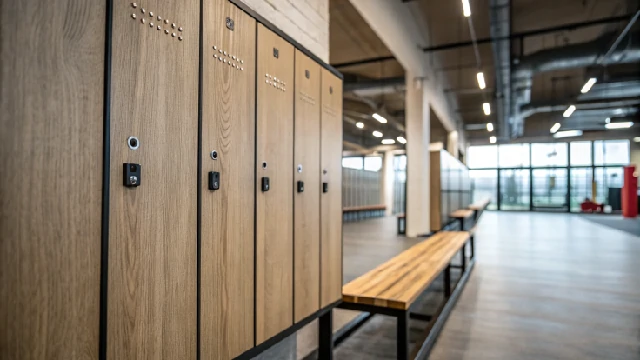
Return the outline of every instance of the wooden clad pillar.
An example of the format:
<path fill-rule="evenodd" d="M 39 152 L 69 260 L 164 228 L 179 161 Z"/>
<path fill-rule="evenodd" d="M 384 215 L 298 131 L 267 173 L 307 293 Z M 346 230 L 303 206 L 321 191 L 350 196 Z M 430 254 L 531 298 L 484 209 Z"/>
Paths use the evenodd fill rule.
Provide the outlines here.
<path fill-rule="evenodd" d="M 24 0 L 1 2 L 0 18 L 0 162 L 0 359 L 98 359 L 102 182 L 104 56 L 106 8 L 105 1 Z"/>
<path fill-rule="evenodd" d="M 201 359 L 232 359 L 254 346 L 254 194 L 255 138 L 255 71 L 256 21 L 227 0 L 205 0 L 203 6 L 203 26 L 202 122 L 201 227 Z M 219 176 L 219 189 L 211 190 L 209 182 L 209 172 L 217 172 Z"/>
<path fill-rule="evenodd" d="M 256 195 L 256 340 L 258 344 L 263 342 L 289 327 L 293 324 L 293 207 L 294 181 L 293 148 L 294 50 L 293 46 L 262 25 L 258 23 L 257 40 L 257 90 Z M 263 188 L 263 182 L 268 181 L 268 188 Z"/>
<path fill-rule="evenodd" d="M 111 115 L 108 292 L 107 355 L 109 359 L 196 359 L 197 208 L 198 96 L 200 2 L 196 0 L 147 0 L 142 2 L 114 1 L 111 88 Z M 139 164 L 141 176 L 137 187 L 124 187 L 123 163 Z M 137 142 L 128 141 L 129 137 L 137 137 Z"/>
<path fill-rule="evenodd" d="M 342 197 L 341 193 L 342 187 L 342 81 L 327 70 L 322 69 L 321 108 L 321 178 L 323 190 L 321 197 L 321 296 L 321 308 L 341 299 L 342 289 Z"/>
<path fill-rule="evenodd" d="M 296 49 L 295 54 L 295 106 L 294 161 L 296 172 L 294 177 L 296 193 L 294 199 L 294 321 L 298 322 L 320 309 L 320 205 L 321 184 L 319 175 L 320 169 L 320 100 L 321 78 L 320 65 Z"/>

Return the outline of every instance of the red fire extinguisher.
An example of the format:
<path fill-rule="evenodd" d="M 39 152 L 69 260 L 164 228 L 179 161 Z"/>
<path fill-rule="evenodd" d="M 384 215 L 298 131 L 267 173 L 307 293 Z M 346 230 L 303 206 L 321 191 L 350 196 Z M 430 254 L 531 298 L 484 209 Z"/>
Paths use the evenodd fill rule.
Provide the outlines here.
<path fill-rule="evenodd" d="M 638 213 L 637 197 L 638 187 L 638 181 L 637 176 L 636 169 L 635 165 L 634 165 L 624 167 L 624 180 L 623 187 L 621 193 L 622 201 L 622 207 L 623 217 L 628 218 L 633 218 L 637 217 Z"/>

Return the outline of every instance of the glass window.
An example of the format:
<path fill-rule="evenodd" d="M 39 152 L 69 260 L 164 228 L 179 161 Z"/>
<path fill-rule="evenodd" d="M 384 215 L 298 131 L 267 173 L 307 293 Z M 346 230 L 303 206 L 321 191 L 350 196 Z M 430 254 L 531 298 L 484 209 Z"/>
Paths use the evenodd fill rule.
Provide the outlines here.
<path fill-rule="evenodd" d="M 515 169 L 517 170 L 500 170 L 500 183 L 501 181 L 500 196 L 501 201 L 500 210 L 529 210 L 530 198 L 530 188 L 529 184 L 530 176 L 530 170 Z"/>
<path fill-rule="evenodd" d="M 571 211 L 578 212 L 581 210 L 581 205 L 585 198 L 592 199 L 592 168 L 573 168 L 570 170 L 571 184 L 571 194 L 570 205 Z"/>
<path fill-rule="evenodd" d="M 363 157 L 346 157 L 342 159 L 342 166 L 345 168 L 349 168 L 353 169 L 362 170 L 363 168 Z"/>
<path fill-rule="evenodd" d="M 378 171 L 382 168 L 382 164 L 383 162 L 382 157 L 376 156 L 372 156 L 370 157 L 365 157 L 364 160 L 364 170 L 377 172 Z"/>
<path fill-rule="evenodd" d="M 594 141 L 594 161 L 595 165 L 625 165 L 629 163 L 630 159 L 630 145 L 629 140 L 611 140 L 603 141 Z"/>
<path fill-rule="evenodd" d="M 618 189 L 622 188 L 623 182 L 623 167 L 613 167 L 611 168 L 595 168 L 596 192 L 596 202 L 611 205 L 619 205 L 620 201 L 619 195 L 620 193 Z M 610 198 L 610 192 L 614 192 L 616 199 Z M 617 206 L 614 206 L 614 211 Z"/>
<path fill-rule="evenodd" d="M 530 163 L 529 144 L 509 144 L 507 145 L 499 145 L 498 151 L 499 155 L 499 168 L 528 167 Z"/>
<path fill-rule="evenodd" d="M 485 146 L 470 146 L 468 150 L 467 157 L 468 164 L 469 168 L 496 168 L 498 160 L 497 147 L 496 145 L 489 145 Z"/>
<path fill-rule="evenodd" d="M 489 198 L 491 202 L 488 207 L 488 209 L 493 210 L 497 209 L 497 170 L 469 170 L 469 175 L 471 182 L 472 197 L 471 202 L 474 203 Z"/>
<path fill-rule="evenodd" d="M 531 157 L 532 167 L 539 167 L 552 166 L 565 167 L 568 163 L 567 155 L 568 148 L 567 143 L 535 143 L 531 145 Z"/>
<path fill-rule="evenodd" d="M 406 170 L 407 160 L 407 159 L 406 155 L 398 155 L 394 156 L 394 169 L 397 170 Z"/>
<path fill-rule="evenodd" d="M 558 169 L 536 169 L 532 170 L 532 188 L 533 192 L 532 197 L 532 204 L 534 208 L 555 211 L 566 211 L 568 206 L 567 201 L 568 178 L 567 169 L 562 168 Z"/>
<path fill-rule="evenodd" d="M 591 165 L 591 150 L 592 150 L 590 141 L 583 141 L 579 142 L 570 142 L 570 162 L 571 166 L 586 166 Z"/>

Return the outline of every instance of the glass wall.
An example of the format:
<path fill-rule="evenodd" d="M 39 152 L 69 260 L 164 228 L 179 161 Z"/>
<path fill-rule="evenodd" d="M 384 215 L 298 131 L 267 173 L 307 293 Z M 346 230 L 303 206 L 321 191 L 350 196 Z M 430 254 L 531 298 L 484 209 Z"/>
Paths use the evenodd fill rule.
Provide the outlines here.
<path fill-rule="evenodd" d="M 396 155 L 393 160 L 394 174 L 394 182 L 393 213 L 394 215 L 398 214 L 405 213 L 406 201 L 405 190 L 406 192 L 406 173 L 407 159 L 406 155 Z"/>
<path fill-rule="evenodd" d="M 587 197 L 598 203 L 610 205 L 616 210 L 617 193 L 622 186 L 622 167 L 630 162 L 630 140 L 600 140 L 551 143 L 534 143 L 476 146 L 470 146 L 467 155 L 474 201 L 490 198 L 492 203 L 490 209 L 515 210 L 580 211 L 580 205 Z"/>

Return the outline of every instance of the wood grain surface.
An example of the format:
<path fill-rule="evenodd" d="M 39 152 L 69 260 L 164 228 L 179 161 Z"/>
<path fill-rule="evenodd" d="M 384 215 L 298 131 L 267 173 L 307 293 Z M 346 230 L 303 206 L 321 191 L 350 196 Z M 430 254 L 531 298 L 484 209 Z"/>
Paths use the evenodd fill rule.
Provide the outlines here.
<path fill-rule="evenodd" d="M 108 359 L 194 359 L 196 355 L 196 294 L 197 270 L 196 253 L 198 101 L 199 15 L 200 2 L 194 0 L 150 0 L 138 3 L 135 9 L 129 1 L 114 1 L 113 17 L 110 194 L 108 320 Z M 128 188 L 123 186 L 122 163 L 139 163 L 142 169 L 140 187 Z M 129 136 L 138 136 L 140 148 L 131 151 L 126 143 Z"/>
<path fill-rule="evenodd" d="M 257 115 L 256 222 L 256 343 L 261 343 L 289 327 L 293 324 L 293 205 L 294 183 L 293 145 L 294 57 L 294 47 L 260 24 L 257 24 Z M 269 191 L 261 191 L 261 177 L 270 177 L 270 187 Z M 278 57 L 273 56 L 276 49 Z"/>
<path fill-rule="evenodd" d="M 205 0 L 203 4 L 203 75 L 202 114 L 201 243 L 201 358 L 206 359 L 231 359 L 254 346 L 254 216 L 255 114 L 255 69 L 256 21 L 238 8 L 225 0 Z M 208 175 L 210 171 L 220 172 L 220 189 L 212 192 L 208 187 Z M 225 25 L 227 17 L 234 21 L 234 31 L 229 30 Z M 218 158 L 213 160 L 210 153 L 215 150 Z"/>
<path fill-rule="evenodd" d="M 449 214 L 449 217 L 456 219 L 461 219 L 468 218 L 472 216 L 473 216 L 473 210 L 465 209 L 459 209 L 455 211 L 454 211 Z"/>
<path fill-rule="evenodd" d="M 418 297 L 437 277 L 450 262 L 453 256 L 458 253 L 469 237 L 468 232 L 449 232 L 445 231 L 438 233 L 426 240 L 412 247 L 347 284 L 343 288 L 343 302 L 360 303 L 400 309 L 407 309 Z"/>
<path fill-rule="evenodd" d="M 50 0 L 1 1 L 0 11 L 0 172 L 0 359 L 98 359 L 100 272 L 103 98 L 105 1 L 95 1 Z"/>
<path fill-rule="evenodd" d="M 327 70 L 322 68 L 322 79 L 321 98 L 322 102 L 321 125 L 321 175 L 322 182 L 328 182 L 328 192 L 321 194 L 321 308 L 341 299 L 342 289 L 342 164 L 342 81 Z"/>
<path fill-rule="evenodd" d="M 300 321 L 320 309 L 320 197 L 322 189 L 319 175 L 320 171 L 320 94 L 321 78 L 320 65 L 296 49 L 295 54 L 295 107 L 294 162 L 296 169 L 294 181 L 304 181 L 304 191 L 300 193 L 296 192 L 294 198 L 294 322 Z"/>

